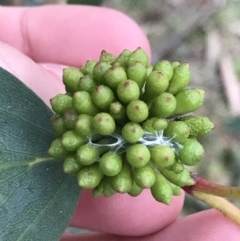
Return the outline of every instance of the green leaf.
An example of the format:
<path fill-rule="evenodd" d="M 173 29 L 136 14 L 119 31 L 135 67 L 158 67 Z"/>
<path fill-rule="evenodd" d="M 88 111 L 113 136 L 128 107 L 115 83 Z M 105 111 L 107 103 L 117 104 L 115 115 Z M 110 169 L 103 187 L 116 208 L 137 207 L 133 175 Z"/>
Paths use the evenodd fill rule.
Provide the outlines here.
<path fill-rule="evenodd" d="M 62 170 L 62 161 L 53 159 L 49 157 L 47 152 L 51 142 L 55 139 L 50 122 L 51 111 L 40 98 L 36 96 L 33 92 L 14 76 L 0 67 L 0 176 L 0 241 L 58 241 L 67 226 L 77 204 L 79 197 L 81 191 L 77 184 L 76 178 L 64 174 Z"/>

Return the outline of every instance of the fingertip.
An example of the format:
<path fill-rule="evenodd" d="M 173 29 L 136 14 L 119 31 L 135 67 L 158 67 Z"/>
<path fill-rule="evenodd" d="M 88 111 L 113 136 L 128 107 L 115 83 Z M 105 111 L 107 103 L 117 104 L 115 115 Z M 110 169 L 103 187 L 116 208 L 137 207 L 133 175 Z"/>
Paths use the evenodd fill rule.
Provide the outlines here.
<path fill-rule="evenodd" d="M 70 225 L 77 227 L 84 228 L 100 232 L 129 236 L 139 236 L 151 234 L 165 227 L 174 221 L 178 216 L 181 210 L 183 203 L 184 195 L 173 198 L 171 205 L 167 206 L 154 200 L 149 190 L 144 190 L 139 197 L 132 197 L 127 194 L 117 194 L 109 198 L 102 197 L 94 199 L 90 191 L 84 191 L 80 199 L 79 204 L 71 221 Z"/>

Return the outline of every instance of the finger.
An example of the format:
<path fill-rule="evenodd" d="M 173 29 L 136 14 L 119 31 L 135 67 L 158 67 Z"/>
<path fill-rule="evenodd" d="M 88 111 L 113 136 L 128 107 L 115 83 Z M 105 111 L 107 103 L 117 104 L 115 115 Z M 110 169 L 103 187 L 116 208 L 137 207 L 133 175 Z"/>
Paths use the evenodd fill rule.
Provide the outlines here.
<path fill-rule="evenodd" d="M 17 48 L 37 62 L 49 62 L 70 65 L 79 65 L 88 59 L 98 59 L 100 52 L 104 49 L 115 54 L 119 54 L 124 48 L 135 50 L 138 46 L 143 47 L 150 55 L 150 49 L 148 41 L 143 32 L 135 22 L 125 15 L 115 10 L 104 8 L 85 6 L 43 6 L 45 7 L 27 8 L 14 8 L 0 7 L 0 19 L 1 25 L 0 40 Z"/>
<path fill-rule="evenodd" d="M 70 226 L 79 227 L 102 232 L 129 236 L 146 235 L 157 231 L 165 227 L 174 221 L 178 216 L 181 210 L 183 202 L 183 195 L 179 197 L 174 197 L 172 203 L 168 206 L 154 200 L 149 190 L 146 190 L 137 197 L 132 197 L 127 194 L 117 194 L 109 198 L 99 197 L 101 198 L 94 199 L 90 191 L 85 191 L 84 195 L 80 199 L 79 204 L 71 221 Z"/>
<path fill-rule="evenodd" d="M 99 234 L 95 233 L 90 235 L 81 236 L 68 234 L 63 237 L 61 241 L 95 241 L 99 240 L 110 241 L 119 241 L 123 240 L 128 241 L 160 241 L 158 240 L 171 241 L 211 241 L 215 240 L 218 241 L 240 241 L 240 228 L 230 220 L 222 215 L 219 211 L 215 210 L 208 210 L 191 215 L 177 221 L 172 224 L 165 229 L 161 231 L 154 234 L 143 237 L 123 237 L 104 234 Z"/>

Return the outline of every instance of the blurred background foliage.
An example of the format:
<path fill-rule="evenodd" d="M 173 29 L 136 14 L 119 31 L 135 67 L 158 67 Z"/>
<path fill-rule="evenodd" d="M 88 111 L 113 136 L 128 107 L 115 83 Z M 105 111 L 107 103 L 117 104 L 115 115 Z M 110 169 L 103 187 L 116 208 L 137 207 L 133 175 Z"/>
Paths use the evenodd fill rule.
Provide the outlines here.
<path fill-rule="evenodd" d="M 100 5 L 120 10 L 135 20 L 141 27 L 147 36 L 151 44 L 152 52 L 152 62 L 162 59 L 167 59 L 172 61 L 189 62 L 192 70 L 192 86 L 203 88 L 207 91 L 206 100 L 203 108 L 197 112 L 200 115 L 207 115 L 215 123 L 215 128 L 209 136 L 205 137 L 200 140 L 205 147 L 206 153 L 204 161 L 196 168 L 191 169 L 206 179 L 222 184 L 240 186 L 240 180 L 240 63 L 240 0 L 213 0 L 209 1 L 205 0 L 120 0 L 69 0 L 69 3 Z M 0 0 L 0 5 L 22 5 L 29 6 L 49 4 L 66 4 L 65 0 Z M 186 197 L 186 202 L 181 216 L 208 208 L 207 206 L 195 200 L 190 197 Z"/>

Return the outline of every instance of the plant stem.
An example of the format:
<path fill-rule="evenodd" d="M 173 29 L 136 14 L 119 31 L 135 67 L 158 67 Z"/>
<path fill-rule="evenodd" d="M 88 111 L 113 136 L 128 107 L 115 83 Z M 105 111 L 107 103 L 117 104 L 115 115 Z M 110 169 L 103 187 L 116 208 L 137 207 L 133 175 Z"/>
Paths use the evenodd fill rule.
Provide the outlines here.
<path fill-rule="evenodd" d="M 240 200 L 240 187 L 234 187 L 226 186 L 210 182 L 198 176 L 197 174 L 193 173 L 192 172 L 191 176 L 195 181 L 196 182 L 194 185 L 182 188 L 185 190 L 189 193 L 196 191 L 205 193 L 210 194 L 221 197 L 230 198 L 238 200 Z"/>
<path fill-rule="evenodd" d="M 196 191 L 192 191 L 190 194 L 196 198 L 200 200 L 219 211 L 229 218 L 238 225 L 240 226 L 240 210 L 235 206 L 227 200 L 221 197 L 220 197 L 205 193 Z"/>

